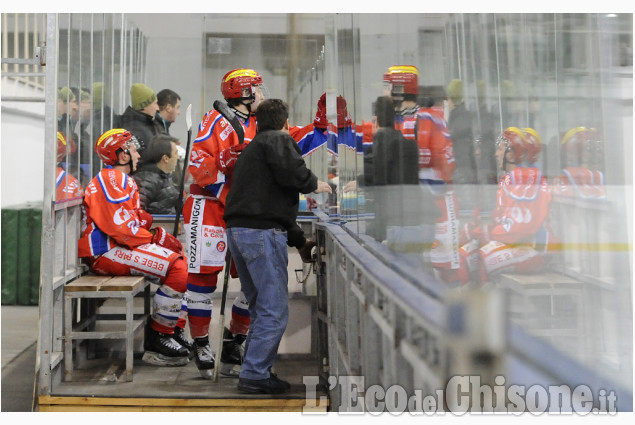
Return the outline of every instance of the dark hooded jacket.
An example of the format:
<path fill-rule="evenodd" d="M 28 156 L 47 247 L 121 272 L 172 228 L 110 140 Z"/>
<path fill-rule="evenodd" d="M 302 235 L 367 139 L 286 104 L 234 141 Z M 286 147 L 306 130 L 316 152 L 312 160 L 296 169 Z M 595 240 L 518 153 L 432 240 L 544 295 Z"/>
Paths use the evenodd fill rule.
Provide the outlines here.
<path fill-rule="evenodd" d="M 173 183 L 172 175 L 164 172 L 154 163 L 142 163 L 134 174 L 133 177 L 138 186 L 141 208 L 151 214 L 176 214 L 176 205 L 178 200 L 179 190 Z"/>

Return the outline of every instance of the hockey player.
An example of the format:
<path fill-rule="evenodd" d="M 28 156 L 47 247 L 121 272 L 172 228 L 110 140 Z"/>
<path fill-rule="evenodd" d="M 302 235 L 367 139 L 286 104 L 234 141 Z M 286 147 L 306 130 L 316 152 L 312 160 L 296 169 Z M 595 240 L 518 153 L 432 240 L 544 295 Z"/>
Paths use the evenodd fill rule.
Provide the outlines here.
<path fill-rule="evenodd" d="M 600 170 L 603 160 L 603 143 L 599 137 L 597 130 L 580 126 L 571 129 L 562 137 L 561 152 L 562 159 L 565 166 L 562 170 L 562 174 L 554 179 L 554 195 L 590 200 L 606 200 L 606 195 L 604 183 L 604 173 Z"/>
<path fill-rule="evenodd" d="M 492 223 L 488 225 L 477 225 L 470 223 L 461 230 L 461 260 L 460 279 L 463 286 L 474 280 L 478 280 L 482 284 L 488 282 L 491 276 L 504 270 L 526 273 L 539 270 L 544 264 L 545 258 L 542 252 L 550 245 L 552 234 L 548 221 L 548 217 L 551 194 L 547 181 L 536 166 L 524 166 L 523 161 L 535 161 L 540 145 L 530 143 L 522 129 L 509 126 L 497 140 L 496 157 L 499 166 L 505 174 L 500 179 L 497 197 L 497 208 L 492 214 Z M 478 270 L 478 277 L 472 279 L 470 274 Z"/>
<path fill-rule="evenodd" d="M 83 196 L 83 188 L 77 179 L 69 173 L 59 164 L 65 160 L 67 152 L 74 151 L 75 142 L 71 139 L 67 141 L 63 133 L 57 131 L 57 162 L 58 162 L 56 178 L 56 202 L 60 202 L 69 199 Z"/>
<path fill-rule="evenodd" d="M 223 76 L 221 83 L 221 93 L 242 124 L 244 132 L 244 144 L 241 144 L 234 128 L 219 112 L 213 109 L 207 112 L 199 126 L 198 133 L 193 145 L 188 167 L 195 182 L 190 186 L 190 194 L 183 207 L 186 234 L 189 247 L 188 256 L 188 318 L 191 336 L 194 340 L 195 360 L 202 378 L 212 379 L 215 362 L 209 343 L 209 329 L 212 311 L 212 293 L 216 290 L 218 277 L 224 266 L 226 249 L 225 223 L 223 219 L 225 200 L 230 188 L 233 169 L 240 152 L 256 135 L 255 111 L 259 103 L 264 100 L 262 77 L 253 69 L 234 69 Z M 222 355 L 223 369 L 220 374 L 238 376 L 234 367 L 242 362 L 241 344 L 245 341 L 249 325 L 248 303 L 241 292 L 233 303 L 229 329 L 225 328 Z"/>
<path fill-rule="evenodd" d="M 418 69 L 413 66 L 392 66 L 384 75 L 385 92 L 391 96 L 397 113 L 395 128 L 401 131 L 405 138 L 416 141 L 419 149 L 420 182 L 423 190 L 431 190 L 435 196 L 435 202 L 439 210 L 440 216 L 435 223 L 435 240 L 427 255 L 439 278 L 447 283 L 458 280 L 458 271 L 460 263 L 458 233 L 459 235 L 458 203 L 452 187 L 452 174 L 454 170 L 454 159 L 451 139 L 443 113 L 442 107 L 438 104 L 428 108 L 422 108 L 417 104 L 418 92 Z"/>
<path fill-rule="evenodd" d="M 84 192 L 82 234 L 78 242 L 78 257 L 84 258 L 93 273 L 107 275 L 144 275 L 157 278 L 161 285 L 155 293 L 153 304 L 153 312 L 146 325 L 143 360 L 149 363 L 162 366 L 179 366 L 189 363 L 189 351 L 177 342 L 172 337 L 181 306 L 181 301 L 186 288 L 187 269 L 180 242 L 161 227 L 151 228 L 152 216 L 140 208 L 138 189 L 134 179 L 129 176 L 135 171 L 139 156 L 136 147 L 136 139 L 126 129 L 113 129 L 104 133 L 96 142 L 95 151 L 106 166 L 92 180 Z"/>

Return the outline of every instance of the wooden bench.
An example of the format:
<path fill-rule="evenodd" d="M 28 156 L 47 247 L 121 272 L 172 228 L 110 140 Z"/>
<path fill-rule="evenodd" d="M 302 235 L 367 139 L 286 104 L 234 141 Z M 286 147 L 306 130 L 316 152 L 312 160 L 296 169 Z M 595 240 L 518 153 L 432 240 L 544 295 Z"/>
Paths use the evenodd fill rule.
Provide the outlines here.
<path fill-rule="evenodd" d="M 64 334 L 65 344 L 64 349 L 65 381 L 73 381 L 73 341 L 89 340 L 120 339 L 124 340 L 125 350 L 125 367 L 124 380 L 133 381 L 133 364 L 134 358 L 133 347 L 135 331 L 144 326 L 150 311 L 150 281 L 141 276 L 110 276 L 84 275 L 65 284 L 64 299 Z M 107 319 L 103 317 L 98 318 L 94 312 L 77 324 L 73 325 L 73 300 L 85 299 L 124 299 L 125 324 L 123 328 L 113 331 L 91 331 L 97 320 Z M 144 308 L 141 317 L 134 318 L 134 298 L 144 290 Z"/>
<path fill-rule="evenodd" d="M 512 319 L 526 326 L 531 333 L 551 339 L 568 338 L 579 340 L 584 336 L 585 326 L 584 286 L 580 281 L 558 272 L 552 271 L 543 271 L 538 273 L 526 274 L 502 273 L 498 278 L 498 286 L 510 291 L 509 310 Z"/>

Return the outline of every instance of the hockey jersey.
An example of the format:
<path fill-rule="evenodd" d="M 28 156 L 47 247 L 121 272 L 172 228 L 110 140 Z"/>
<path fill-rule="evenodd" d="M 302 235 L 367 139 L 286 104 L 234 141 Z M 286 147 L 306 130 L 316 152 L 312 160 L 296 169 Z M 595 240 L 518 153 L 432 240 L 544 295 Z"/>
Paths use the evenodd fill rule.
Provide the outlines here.
<path fill-rule="evenodd" d="M 139 217 L 140 207 L 139 196 L 137 186 L 133 178 L 122 172 L 111 168 L 104 168 L 91 181 L 84 192 L 82 234 L 78 242 L 78 257 L 98 256 L 108 251 L 118 245 L 122 245 L 131 248 L 151 242 L 153 236 L 150 231 L 141 226 Z"/>
<path fill-rule="evenodd" d="M 305 157 L 311 154 L 323 145 L 327 143 L 328 134 L 326 130 L 316 127 L 312 124 L 304 126 L 295 126 L 290 128 L 289 132 L 291 136 L 298 144 L 301 150 L 302 157 Z"/>
<path fill-rule="evenodd" d="M 550 189 L 546 179 L 536 167 L 519 167 L 502 177 L 499 184 L 497 208 L 492 214 L 494 225 L 490 232 L 490 239 L 509 244 L 523 242 L 530 242 L 533 236 L 543 227 L 548 216 L 551 197 Z"/>
<path fill-rule="evenodd" d="M 567 197 L 576 197 L 581 199 L 596 200 L 602 200 L 606 199 L 604 176 L 601 171 L 588 169 L 584 167 L 568 167 L 562 170 L 562 175 L 554 178 L 554 194 Z"/>
<path fill-rule="evenodd" d="M 59 202 L 67 199 L 76 198 L 83 196 L 83 189 L 80 184 L 78 180 L 73 176 L 69 174 L 61 167 L 57 167 L 56 184 L 56 201 Z"/>
<path fill-rule="evenodd" d="M 432 107 L 428 108 L 420 108 L 417 114 L 416 129 L 416 139 L 419 149 L 420 180 L 442 180 L 447 183 L 451 182 L 455 166 L 452 142 L 444 115 L 443 109 L 439 107 Z"/>
<path fill-rule="evenodd" d="M 203 188 L 209 193 L 217 198 L 223 205 L 230 188 L 230 181 L 226 175 L 216 168 L 216 159 L 222 151 L 234 145 L 239 144 L 239 138 L 231 124 L 217 110 L 213 109 L 206 113 L 199 126 L 197 136 L 193 144 L 188 166 L 188 170 L 197 185 Z M 248 144 L 256 135 L 256 120 L 252 114 L 246 123 L 242 123 L 244 130 L 244 143 Z"/>

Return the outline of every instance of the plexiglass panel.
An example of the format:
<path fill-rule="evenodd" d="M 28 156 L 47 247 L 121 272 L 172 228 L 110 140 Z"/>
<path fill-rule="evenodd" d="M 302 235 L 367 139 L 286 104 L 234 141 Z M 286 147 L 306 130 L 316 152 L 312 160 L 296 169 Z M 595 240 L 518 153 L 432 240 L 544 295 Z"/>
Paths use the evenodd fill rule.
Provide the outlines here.
<path fill-rule="evenodd" d="M 334 93 L 344 95 L 361 139 L 362 161 L 353 149 L 342 151 L 342 135 L 338 133 L 338 212 L 349 228 L 391 264 L 424 284 L 430 275 L 442 283 L 440 292 L 503 288 L 509 295 L 508 318 L 587 366 L 602 364 L 602 373 L 632 388 L 632 237 L 630 233 L 632 210 L 632 15 L 599 14 L 543 14 L 363 15 L 333 16 L 333 46 L 327 45 L 327 76 L 333 76 Z M 377 103 L 387 94 L 394 103 L 394 123 L 405 139 L 379 131 Z M 415 186 L 407 181 L 406 139 L 417 143 L 419 179 Z M 403 171 L 392 180 L 377 180 L 378 170 L 396 168 Z"/>

